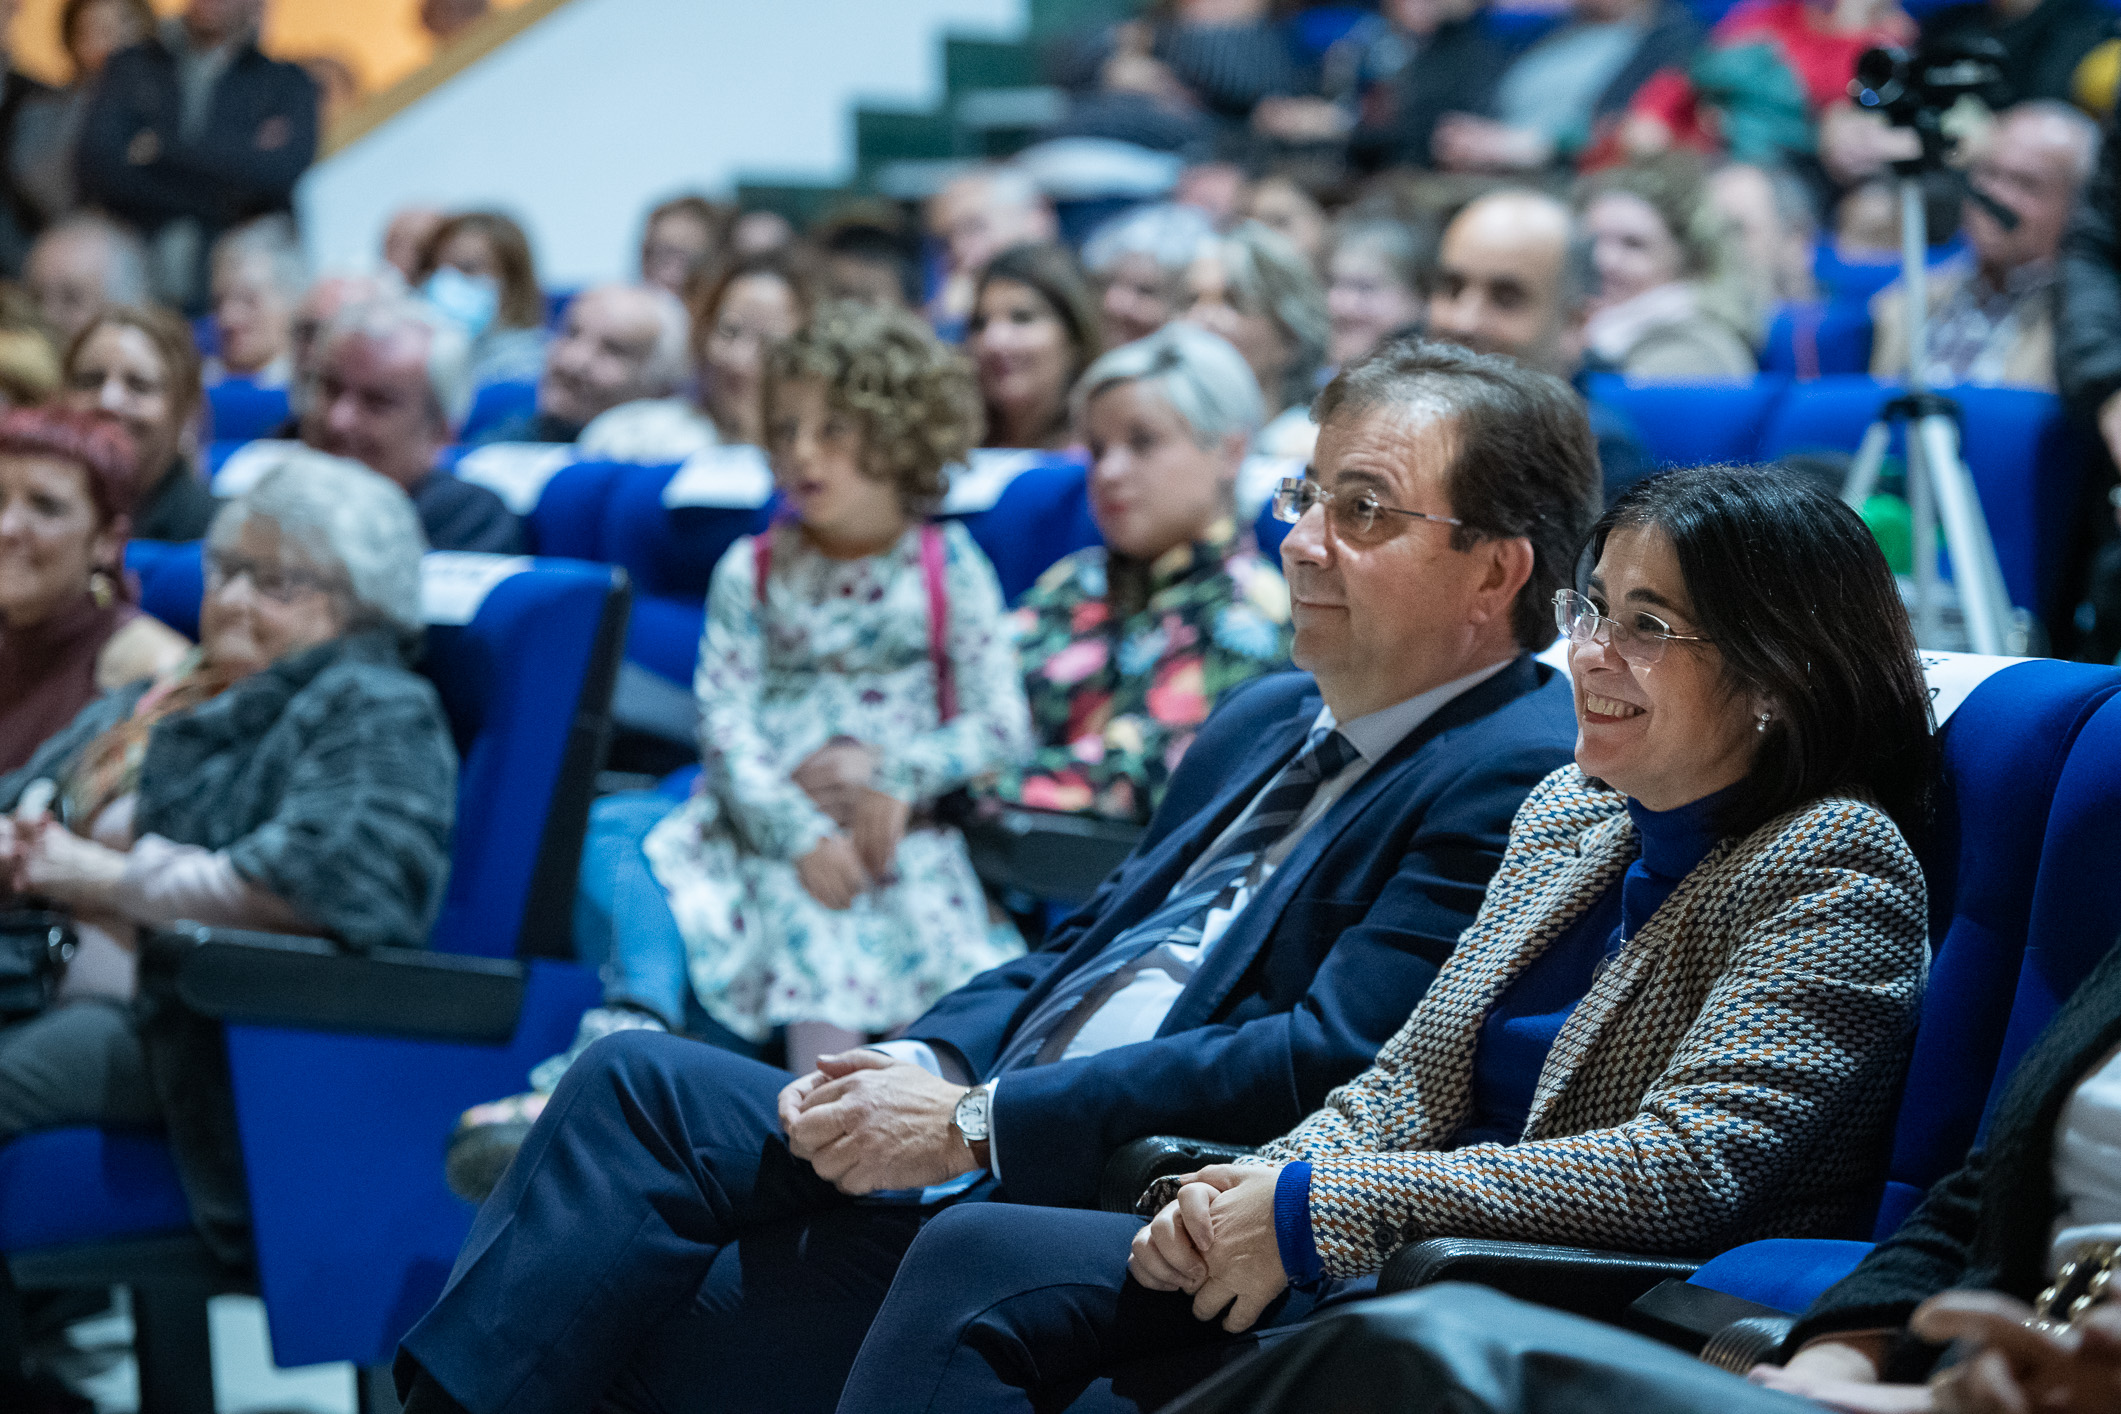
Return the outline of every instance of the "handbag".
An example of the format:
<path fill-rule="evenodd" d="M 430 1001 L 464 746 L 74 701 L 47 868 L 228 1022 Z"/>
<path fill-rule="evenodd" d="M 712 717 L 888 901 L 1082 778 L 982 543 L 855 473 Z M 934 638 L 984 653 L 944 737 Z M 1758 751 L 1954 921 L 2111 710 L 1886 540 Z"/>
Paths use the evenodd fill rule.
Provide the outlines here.
<path fill-rule="evenodd" d="M 33 910 L 0 911 L 0 1025 L 12 1024 L 39 1015 L 49 1004 L 68 964 L 78 947 L 78 937 L 71 920 L 62 912 Z"/>

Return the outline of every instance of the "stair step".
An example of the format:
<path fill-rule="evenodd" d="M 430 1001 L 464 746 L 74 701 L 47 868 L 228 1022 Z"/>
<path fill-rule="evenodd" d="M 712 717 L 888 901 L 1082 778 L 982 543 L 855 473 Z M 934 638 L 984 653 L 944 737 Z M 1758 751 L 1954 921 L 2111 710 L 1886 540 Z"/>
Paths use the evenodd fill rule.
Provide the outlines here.
<path fill-rule="evenodd" d="M 957 127 L 947 114 L 916 110 L 887 109 L 861 106 L 854 111 L 856 160 L 859 170 L 866 172 L 886 162 L 907 159 L 940 159 L 957 155 Z"/>
<path fill-rule="evenodd" d="M 959 36 L 946 36 L 943 43 L 944 72 L 946 92 L 954 97 L 972 90 L 987 89 L 1019 89 L 1038 85 L 1040 78 L 1036 47 L 1028 43 Z"/>
<path fill-rule="evenodd" d="M 1142 0 L 1029 0 L 1029 33 L 1036 40 L 1096 30 L 1115 22 L 1135 17 L 1146 7 Z"/>

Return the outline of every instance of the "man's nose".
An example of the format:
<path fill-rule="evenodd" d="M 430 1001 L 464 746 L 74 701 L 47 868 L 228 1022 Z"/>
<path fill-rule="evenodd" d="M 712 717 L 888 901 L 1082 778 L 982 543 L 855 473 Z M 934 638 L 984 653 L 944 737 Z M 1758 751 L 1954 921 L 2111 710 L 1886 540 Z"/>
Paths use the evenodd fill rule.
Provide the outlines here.
<path fill-rule="evenodd" d="M 1326 532 L 1327 516 L 1323 503 L 1311 506 L 1288 531 L 1282 542 L 1282 553 L 1285 563 L 1302 563 L 1324 566 L 1332 559 L 1330 539 Z"/>
<path fill-rule="evenodd" d="M 121 380 L 115 377 L 105 378 L 99 386 L 97 394 L 98 406 L 103 410 L 113 412 L 122 410 L 125 400 L 124 388 Z"/>

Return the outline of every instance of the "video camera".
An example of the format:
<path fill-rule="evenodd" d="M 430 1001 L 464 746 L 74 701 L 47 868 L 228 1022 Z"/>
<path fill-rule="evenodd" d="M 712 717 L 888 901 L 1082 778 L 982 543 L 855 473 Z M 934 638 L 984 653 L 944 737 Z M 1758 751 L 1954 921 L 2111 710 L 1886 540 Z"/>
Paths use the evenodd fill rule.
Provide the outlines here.
<path fill-rule="evenodd" d="M 1929 41 L 1913 52 L 1890 46 L 1873 47 L 1858 58 L 1849 92 L 1858 106 L 1882 113 L 1894 125 L 1913 129 L 1929 138 L 1941 138 L 1943 116 L 1965 98 L 1975 97 L 1992 109 L 2000 106 L 2006 54 L 2000 43 L 1990 37 L 1969 35 Z"/>

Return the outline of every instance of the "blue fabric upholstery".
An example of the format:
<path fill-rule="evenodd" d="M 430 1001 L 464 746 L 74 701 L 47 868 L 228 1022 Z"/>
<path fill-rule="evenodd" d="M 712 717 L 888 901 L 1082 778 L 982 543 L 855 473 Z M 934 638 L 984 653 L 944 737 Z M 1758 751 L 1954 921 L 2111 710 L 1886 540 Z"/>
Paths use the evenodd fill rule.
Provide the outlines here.
<path fill-rule="evenodd" d="M 608 461 L 587 461 L 565 467 L 546 483 L 535 506 L 525 520 L 531 545 L 537 554 L 604 562 L 607 506 L 613 484 L 630 464 Z"/>
<path fill-rule="evenodd" d="M 1874 330 L 1865 306 L 1841 301 L 1783 305 L 1771 322 L 1761 360 L 1762 372 L 1787 374 L 1805 380 L 1822 375 L 1868 373 Z"/>
<path fill-rule="evenodd" d="M 126 568 L 139 579 L 139 602 L 143 611 L 196 642 L 198 635 L 199 606 L 203 597 L 203 567 L 201 542 L 162 542 L 133 540 L 126 543 Z"/>
<path fill-rule="evenodd" d="M 1652 457 L 1661 464 L 1678 466 L 1751 461 L 1769 417 L 1789 387 L 1788 377 L 1764 374 L 1748 382 L 1713 384 L 1631 383 L 1616 374 L 1596 374 L 1587 379 L 1590 398 L 1624 413 L 1639 431 Z"/>
<path fill-rule="evenodd" d="M 240 441 L 271 437 L 289 419 L 291 409 L 287 390 L 283 387 L 265 387 L 240 379 L 228 379 L 208 389 L 211 439 L 219 441 Z"/>
<path fill-rule="evenodd" d="M 168 1146 L 159 1133 L 78 1126 L 32 1133 L 0 1148 L 0 1251 L 7 1252 L 188 1231 L 191 1221 Z"/>
<path fill-rule="evenodd" d="M 1056 457 L 1048 463 L 1025 470 L 1007 485 L 991 509 L 961 517 L 963 524 L 994 567 L 1005 602 L 1014 602 L 1046 569 L 1067 555 L 1102 541 L 1088 506 L 1086 462 L 1079 457 Z"/>
<path fill-rule="evenodd" d="M 537 384 L 533 381 L 503 381 L 485 384 L 476 391 L 472 406 L 457 436 L 458 443 L 468 443 L 495 426 L 535 412 Z"/>
<path fill-rule="evenodd" d="M 1823 292 L 1833 301 L 1865 305 L 1876 294 L 1899 278 L 1901 265 L 1898 254 L 1869 259 L 1843 260 L 1829 244 L 1822 244 L 1815 250 L 1814 275 Z M 1931 268 L 1957 257 L 1965 248 L 1963 242 L 1955 240 L 1945 245 L 1932 247 L 1927 260 Z"/>
<path fill-rule="evenodd" d="M 663 492 L 678 469 L 677 465 L 620 467 L 607 492 L 603 558 L 624 567 L 634 581 L 635 603 L 628 633 L 627 658 L 687 688 L 692 682 L 705 616 L 705 598 L 714 568 L 734 540 L 762 529 L 770 516 L 769 508 L 666 507 Z"/>
<path fill-rule="evenodd" d="M 2121 822 L 2086 810 L 2065 816 L 2064 797 L 2091 804 L 2101 775 L 2111 783 L 2121 742 L 2121 670 L 2035 659 L 2004 669 L 1977 687 L 1943 729 L 1936 825 L 1922 852 L 1930 895 L 1933 961 L 1872 1237 L 1883 1238 L 1897 1228 L 1930 1185 L 1958 1167 L 1974 1144 L 1992 1095 L 2024 1047 L 2013 1042 L 2023 1028 L 2043 1026 L 2055 1007 L 2019 980 L 2036 954 L 2054 953 L 2053 981 L 2073 987 L 2121 927 L 2121 880 L 2109 886 L 2118 906 L 2072 913 L 2076 936 L 2046 943 L 2038 897 L 2056 871 L 2047 862 L 2064 842 L 2081 838 L 2075 850 L 2111 860 Z M 1869 1244 L 1817 1239 L 1747 1243 L 1705 1265 L 1691 1281 L 1784 1310 L 1799 1311 L 1858 1260 Z"/>

